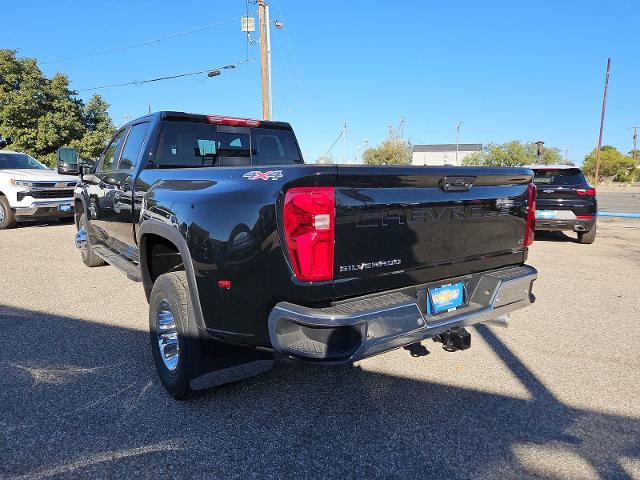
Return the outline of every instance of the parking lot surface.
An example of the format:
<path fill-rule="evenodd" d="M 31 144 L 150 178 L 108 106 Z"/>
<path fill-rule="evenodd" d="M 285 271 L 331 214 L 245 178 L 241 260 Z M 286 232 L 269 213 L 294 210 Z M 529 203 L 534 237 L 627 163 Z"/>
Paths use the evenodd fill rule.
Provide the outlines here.
<path fill-rule="evenodd" d="M 416 358 L 401 349 L 342 368 L 315 367 L 291 361 L 281 362 L 267 374 L 207 392 L 183 403 L 171 399 L 160 386 L 151 360 L 147 330 L 147 305 L 142 288 L 111 267 L 86 268 L 72 245 L 75 227 L 59 223 L 28 225 L 0 233 L 0 478 L 353 478 L 640 478 L 640 220 L 601 219 L 595 245 L 579 245 L 563 234 L 540 234 L 530 251 L 530 263 L 540 270 L 534 289 L 538 299 L 534 306 L 513 315 L 508 329 L 485 325 L 472 330 L 472 349 L 448 354 L 437 343 L 425 342 L 430 354 Z"/>

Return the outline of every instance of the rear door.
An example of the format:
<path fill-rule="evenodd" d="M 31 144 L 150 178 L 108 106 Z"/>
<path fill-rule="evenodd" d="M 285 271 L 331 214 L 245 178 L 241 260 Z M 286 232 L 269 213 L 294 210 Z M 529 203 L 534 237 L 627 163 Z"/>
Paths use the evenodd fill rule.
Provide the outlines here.
<path fill-rule="evenodd" d="M 530 170 L 524 169 L 421 167 L 357 167 L 339 166 L 336 187 L 335 290 L 338 297 L 426 282 L 523 262 L 528 188 L 532 176 Z"/>
<path fill-rule="evenodd" d="M 107 225 L 113 216 L 114 202 L 116 190 L 116 180 L 113 176 L 126 135 L 127 130 L 124 128 L 117 132 L 102 154 L 97 164 L 95 173 L 85 178 L 85 183 L 88 200 L 88 217 L 92 227 L 89 233 L 96 241 L 105 245 L 111 247 Z"/>
<path fill-rule="evenodd" d="M 118 160 L 110 176 L 110 182 L 112 201 L 111 208 L 105 210 L 104 227 L 110 237 L 110 245 L 112 249 L 129 260 L 138 261 L 137 250 L 135 246 L 133 228 L 133 177 L 147 138 L 150 122 L 143 121 L 132 124 L 128 131 Z"/>

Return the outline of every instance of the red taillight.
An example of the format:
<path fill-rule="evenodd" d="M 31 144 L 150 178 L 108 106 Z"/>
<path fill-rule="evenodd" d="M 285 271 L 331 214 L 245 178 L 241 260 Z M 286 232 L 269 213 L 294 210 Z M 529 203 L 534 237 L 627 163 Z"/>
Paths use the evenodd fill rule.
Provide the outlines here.
<path fill-rule="evenodd" d="M 527 216 L 526 221 L 526 225 L 524 243 L 525 246 L 529 246 L 534 242 L 535 219 L 536 197 L 536 187 L 534 183 L 529 183 L 528 186 Z"/>
<path fill-rule="evenodd" d="M 581 220 L 590 220 L 594 218 L 594 216 L 592 215 L 578 215 L 577 214 L 576 219 Z"/>
<path fill-rule="evenodd" d="M 295 275 L 300 281 L 325 281 L 333 279 L 334 246 L 335 212 L 335 196 L 333 187 L 299 187 L 288 190 L 285 196 L 284 209 L 284 231 L 289 254 Z"/>
<path fill-rule="evenodd" d="M 588 196 L 595 197 L 596 195 L 596 189 L 591 187 L 587 189 L 576 189 L 574 190 L 578 195 L 583 196 Z"/>
<path fill-rule="evenodd" d="M 234 117 L 223 116 L 217 115 L 209 115 L 207 116 L 209 123 L 226 125 L 231 126 L 239 126 L 256 127 L 260 125 L 260 120 Z"/>

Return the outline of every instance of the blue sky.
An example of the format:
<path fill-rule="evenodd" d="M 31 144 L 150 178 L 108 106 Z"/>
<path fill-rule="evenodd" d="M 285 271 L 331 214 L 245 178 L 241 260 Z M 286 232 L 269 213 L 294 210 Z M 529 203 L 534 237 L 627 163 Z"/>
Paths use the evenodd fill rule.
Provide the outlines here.
<path fill-rule="evenodd" d="M 274 118 L 293 123 L 307 161 L 312 162 L 327 151 L 346 121 L 348 126 L 346 146 L 341 140 L 332 151 L 334 158 L 352 160 L 366 139 L 373 146 L 386 137 L 389 123 L 397 126 L 405 117 L 404 135 L 414 143 L 455 143 L 455 124 L 462 119 L 461 142 L 478 143 L 544 139 L 547 145 L 568 149 L 568 158 L 580 164 L 597 140 L 606 58 L 613 58 L 604 141 L 628 152 L 633 144 L 630 126 L 640 124 L 640 6 L 637 1 L 458 1 L 454 2 L 400 1 L 395 2 L 270 0 L 272 20 L 282 20 L 285 30 L 272 30 Z M 247 60 L 247 38 L 240 30 L 240 17 L 246 12 L 245 0 L 58 0 L 54 2 L 24 0 L 3 5 L 3 17 L 9 18 L 0 31 L 0 47 L 19 49 L 20 56 L 33 56 L 44 62 L 142 42 L 230 19 L 225 25 L 141 47 L 84 59 L 41 65 L 47 76 L 59 71 L 67 73 L 76 89 L 195 71 Z M 123 115 L 140 116 L 150 108 L 256 117 L 261 115 L 258 44 L 249 47 L 249 56 L 257 60 L 214 78 L 203 76 L 97 91 L 110 103 L 115 123 L 123 123 Z M 80 92 L 86 100 L 94 92 Z"/>

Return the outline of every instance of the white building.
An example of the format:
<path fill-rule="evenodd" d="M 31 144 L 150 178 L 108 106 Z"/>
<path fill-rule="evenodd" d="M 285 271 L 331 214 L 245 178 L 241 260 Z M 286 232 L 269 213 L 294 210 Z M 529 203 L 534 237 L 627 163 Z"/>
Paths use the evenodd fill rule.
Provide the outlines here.
<path fill-rule="evenodd" d="M 480 152 L 482 148 L 482 144 L 458 144 L 458 159 L 456 163 L 456 144 L 433 144 L 431 145 L 414 145 L 412 152 L 412 165 L 430 166 L 431 165 L 451 165 L 458 166 L 462 165 L 463 160 L 466 156 L 476 152 Z"/>

